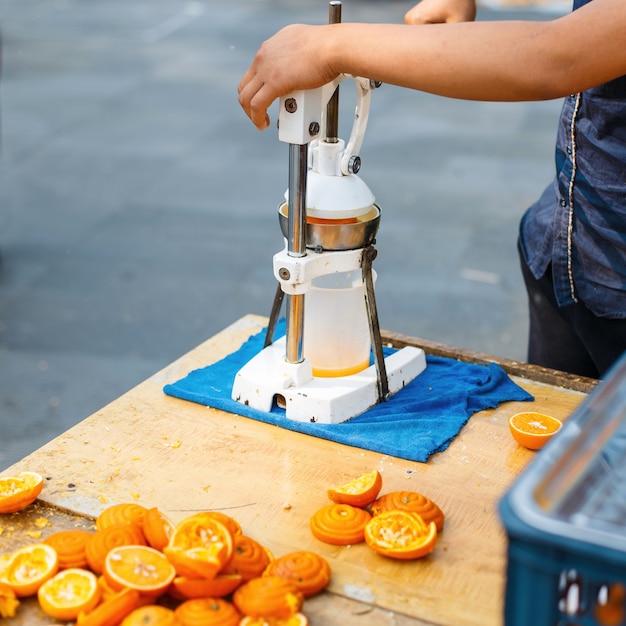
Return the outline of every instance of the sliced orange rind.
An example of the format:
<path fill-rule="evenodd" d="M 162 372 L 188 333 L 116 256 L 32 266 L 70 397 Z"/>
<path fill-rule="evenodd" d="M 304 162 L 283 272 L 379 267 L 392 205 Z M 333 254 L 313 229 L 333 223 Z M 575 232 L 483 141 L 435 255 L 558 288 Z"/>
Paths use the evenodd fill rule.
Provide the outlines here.
<path fill-rule="evenodd" d="M 86 543 L 85 548 L 85 555 L 90 569 L 97 574 L 102 574 L 105 560 L 108 553 L 114 548 L 127 545 L 145 545 L 146 541 L 142 529 L 137 524 L 133 523 L 122 522 L 113 524 L 93 533 Z"/>
<path fill-rule="evenodd" d="M 371 517 L 370 513 L 364 509 L 346 504 L 337 504 L 333 503 L 322 507 L 316 511 L 310 519 L 310 528 L 313 535 L 319 540 L 332 545 L 352 545 L 362 542 L 364 538 L 364 529 Z"/>
<path fill-rule="evenodd" d="M 139 592 L 133 589 L 126 588 L 113 596 L 106 599 L 96 606 L 92 611 L 86 612 L 81 612 L 78 616 L 76 622 L 76 626 L 118 626 L 124 618 L 137 608 L 140 600 L 140 596 Z"/>
<path fill-rule="evenodd" d="M 230 595 L 243 581 L 241 575 L 237 574 L 221 574 L 211 578 L 192 578 L 179 576 L 175 577 L 168 591 L 169 595 L 178 599 L 189 599 L 213 597 L 214 598 L 219 598 Z"/>
<path fill-rule="evenodd" d="M 240 534 L 233 538 L 233 550 L 231 558 L 221 571 L 224 574 L 236 574 L 241 576 L 243 583 L 251 579 L 260 576 L 273 559 L 271 552 L 260 543 L 247 535 Z"/>
<path fill-rule="evenodd" d="M 0 514 L 6 514 L 19 511 L 27 507 L 35 501 L 43 489 L 43 478 L 40 474 L 30 471 L 22 471 L 13 476 L 4 476 L 0 477 Z"/>
<path fill-rule="evenodd" d="M 221 598 L 199 598 L 188 600 L 180 604 L 175 610 L 175 615 L 181 626 L 239 626 L 240 622 L 242 616 L 236 607 L 230 602 Z"/>
<path fill-rule="evenodd" d="M 160 551 L 167 545 L 174 529 L 174 525 L 165 514 L 160 511 L 156 506 L 145 511 L 142 522 L 142 529 L 148 545 Z"/>
<path fill-rule="evenodd" d="M 250 580 L 238 588 L 233 595 L 233 603 L 241 614 L 256 617 L 286 618 L 301 611 L 304 600 L 304 596 L 291 581 L 277 576 L 264 576 Z"/>
<path fill-rule="evenodd" d="M 365 507 L 375 500 L 381 489 L 383 483 L 381 473 L 377 470 L 373 470 L 354 479 L 345 484 L 332 487 L 327 490 L 327 494 L 330 500 L 336 503 L 347 504 L 358 507 Z"/>
<path fill-rule="evenodd" d="M 329 563 L 318 553 L 305 550 L 300 550 L 283 555 L 273 560 L 265 570 L 264 575 L 272 575 L 281 577 L 291 581 L 303 594 L 305 598 L 313 596 L 323 590 L 331 580 L 331 569 Z"/>
<path fill-rule="evenodd" d="M 175 526 L 167 546 L 164 547 L 163 552 L 174 566 L 178 575 L 192 578 L 197 577 L 211 578 L 217 575 L 231 558 L 233 553 L 233 537 L 228 527 L 215 516 L 198 514 L 187 518 Z"/>
<path fill-rule="evenodd" d="M 59 569 L 78 568 L 84 568 L 88 567 L 86 555 L 86 544 L 91 539 L 92 533 L 86 530 L 78 529 L 69 529 L 58 531 L 45 538 L 43 542 L 53 547 L 57 553 L 59 561 Z"/>
<path fill-rule="evenodd" d="M 132 523 L 136 524 L 140 527 L 142 527 L 145 513 L 147 509 L 138 503 L 130 502 L 122 502 L 110 506 L 106 508 L 100 513 L 96 519 L 96 529 L 101 530 L 115 524 L 126 523 Z"/>

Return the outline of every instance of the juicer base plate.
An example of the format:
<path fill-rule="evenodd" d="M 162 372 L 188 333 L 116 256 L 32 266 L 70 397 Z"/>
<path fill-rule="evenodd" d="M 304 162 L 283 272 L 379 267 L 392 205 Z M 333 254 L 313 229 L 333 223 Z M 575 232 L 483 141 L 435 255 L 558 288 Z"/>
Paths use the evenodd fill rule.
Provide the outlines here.
<path fill-rule="evenodd" d="M 288 363 L 285 358 L 285 338 L 282 337 L 256 355 L 237 372 L 233 385 L 232 398 L 236 401 L 265 412 L 270 412 L 275 403 L 285 409 L 287 418 L 295 421 L 334 424 L 346 421 L 362 413 L 378 403 L 378 382 L 376 369 L 373 365 L 356 374 L 340 377 L 314 377 L 311 372 L 311 365 L 307 359 L 297 364 Z M 419 347 L 407 346 L 386 357 L 385 362 L 390 394 L 395 393 L 414 379 L 426 369 L 425 353 Z"/>

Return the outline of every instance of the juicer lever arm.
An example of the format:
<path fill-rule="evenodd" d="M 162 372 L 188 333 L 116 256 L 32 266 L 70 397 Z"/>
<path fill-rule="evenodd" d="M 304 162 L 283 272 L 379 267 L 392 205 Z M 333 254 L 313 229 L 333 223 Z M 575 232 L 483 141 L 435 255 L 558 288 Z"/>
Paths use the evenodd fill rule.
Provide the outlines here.
<path fill-rule="evenodd" d="M 351 76 L 342 74 L 333 81 L 315 89 L 295 91 L 280 99 L 278 124 L 279 140 L 291 144 L 303 145 L 319 138 L 319 134 L 324 126 L 326 106 L 340 83 Z M 349 140 L 342 156 L 341 169 L 344 175 L 350 174 L 352 166 L 352 157 L 358 155 L 366 129 L 369 113 L 371 90 L 380 84 L 362 77 L 353 77 L 356 85 L 357 95 L 354 120 Z"/>
<path fill-rule="evenodd" d="M 354 162 L 352 158 L 358 156 L 363 140 L 368 120 L 371 96 L 372 89 L 380 85 L 366 78 L 356 77 L 354 79 L 357 91 L 357 96 L 353 124 L 350 136 L 344 151 L 341 162 L 341 170 L 344 175 L 355 173 L 358 169 L 353 167 Z"/>

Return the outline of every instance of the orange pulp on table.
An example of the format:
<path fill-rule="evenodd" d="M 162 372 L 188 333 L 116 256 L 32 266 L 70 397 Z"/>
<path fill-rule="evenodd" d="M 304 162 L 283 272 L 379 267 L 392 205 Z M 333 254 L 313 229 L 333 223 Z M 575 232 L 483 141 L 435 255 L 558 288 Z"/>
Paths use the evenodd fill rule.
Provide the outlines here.
<path fill-rule="evenodd" d="M 15 550 L 11 555 L 0 573 L 0 581 L 9 585 L 18 597 L 23 597 L 34 595 L 42 584 L 56 574 L 58 570 L 58 557 L 56 551 L 49 545 L 42 543 L 29 545 Z"/>
<path fill-rule="evenodd" d="M 104 565 L 103 572 L 107 581 L 112 588 L 120 590 L 124 588 L 134 589 L 146 596 L 158 596 L 165 592 L 177 575 L 174 567 L 163 553 L 148 546 L 132 545 L 115 547 L 107 554 Z"/>
<path fill-rule="evenodd" d="M 416 513 L 398 510 L 384 512 L 372 518 L 365 528 L 365 540 L 369 547 L 381 555 L 396 559 L 409 560 L 420 558 L 429 554 L 433 551 L 437 540 L 437 530 L 434 522 L 427 523 Z"/>
<path fill-rule="evenodd" d="M 38 599 L 41 609 L 49 616 L 57 620 L 68 621 L 75 620 L 81 612 L 89 612 L 97 605 L 100 599 L 100 589 L 98 585 L 96 575 L 88 570 L 79 568 L 69 568 L 61 571 L 41 585 L 38 591 Z"/>
<path fill-rule="evenodd" d="M 510 418 L 509 423 L 511 433 L 514 438 L 520 445 L 533 450 L 538 450 L 542 448 L 562 426 L 562 422 L 554 417 L 536 412 L 523 412 L 514 415 Z"/>
<path fill-rule="evenodd" d="M 327 490 L 327 494 L 330 500 L 336 503 L 341 503 L 359 507 L 365 507 L 374 501 L 378 495 L 382 487 L 382 476 L 378 470 L 363 474 L 343 485 L 332 487 Z"/>
<path fill-rule="evenodd" d="M 42 490 L 43 486 L 43 477 L 37 473 L 28 471 L 24 471 L 12 476 L 8 476 L 0 477 L 0 514 L 12 513 L 24 509 L 36 499 Z"/>

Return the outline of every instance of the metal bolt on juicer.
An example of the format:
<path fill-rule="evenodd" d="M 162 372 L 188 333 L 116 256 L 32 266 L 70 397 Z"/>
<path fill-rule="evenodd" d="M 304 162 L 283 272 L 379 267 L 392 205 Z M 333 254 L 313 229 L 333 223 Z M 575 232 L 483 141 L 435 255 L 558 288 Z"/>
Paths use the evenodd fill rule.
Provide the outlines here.
<path fill-rule="evenodd" d="M 420 374 L 426 367 L 424 351 L 410 345 L 384 357 L 375 299 L 372 263 L 377 253 L 374 244 L 381 213 L 373 194 L 357 173 L 360 168 L 359 152 L 367 124 L 371 91 L 380 85 L 368 79 L 354 77 L 357 98 L 352 130 L 347 144 L 337 136 L 339 84 L 349 77 L 343 75 L 320 88 L 294 92 L 280 99 L 279 118 L 279 140 L 289 144 L 289 178 L 286 199 L 278 208 L 279 223 L 285 240 L 285 248 L 273 256 L 273 269 L 278 285 L 269 321 L 264 348 L 237 372 L 233 384 L 232 399 L 268 413 L 275 404 L 284 408 L 288 419 L 303 422 L 341 423 L 384 401 Z M 286 335 L 274 341 L 274 333 L 285 294 L 286 298 Z M 365 325 L 365 361 L 348 362 L 353 351 L 364 351 L 358 328 Z M 330 23 L 340 22 L 341 2 L 330 1 Z M 375 364 L 370 365 L 370 351 Z"/>

